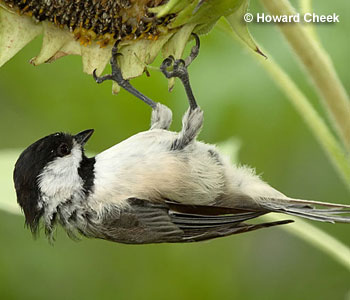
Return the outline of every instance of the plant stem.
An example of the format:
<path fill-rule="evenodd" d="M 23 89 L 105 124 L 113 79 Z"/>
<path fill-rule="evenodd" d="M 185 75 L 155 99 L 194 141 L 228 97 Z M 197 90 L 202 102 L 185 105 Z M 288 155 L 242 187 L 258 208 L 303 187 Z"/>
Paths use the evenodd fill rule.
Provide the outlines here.
<path fill-rule="evenodd" d="M 301 13 L 302 14 L 309 13 L 313 12 L 312 5 L 312 0 L 299 0 L 299 9 Z M 314 38 L 317 43 L 320 43 L 320 41 L 318 37 L 314 26 L 313 23 L 306 23 L 308 24 L 304 24 L 304 28 L 309 31 L 310 37 L 311 35 L 313 39 Z"/>
<path fill-rule="evenodd" d="M 327 53 L 313 37 L 307 29 L 300 23 L 292 23 L 288 24 L 282 24 L 278 26 L 290 44 L 306 69 L 312 79 L 315 86 L 322 99 L 326 109 L 330 117 L 332 124 L 347 150 L 350 151 L 350 105 L 349 98 L 336 73 L 333 65 Z M 274 15 L 292 15 L 297 13 L 291 5 L 288 0 L 260 0 L 270 13 Z"/>
<path fill-rule="evenodd" d="M 283 226 L 283 228 L 289 231 L 293 234 L 300 238 L 301 238 L 327 253 L 344 266 L 350 270 L 350 249 L 345 245 L 333 237 L 323 231 L 312 225 L 296 217 L 288 216 L 288 219 L 291 219 L 295 221 L 291 226 Z M 276 221 L 281 220 L 281 216 L 277 214 L 268 214 L 261 217 L 262 218 L 269 221 Z"/>
<path fill-rule="evenodd" d="M 312 0 L 299 0 L 299 3 L 300 9 L 303 14 L 307 12 L 311 12 L 312 10 Z"/>
<path fill-rule="evenodd" d="M 309 127 L 331 161 L 346 185 L 350 190 L 350 162 L 345 151 L 343 149 L 335 137 L 331 132 L 321 117 L 309 102 L 307 98 L 300 90 L 292 80 L 277 63 L 275 63 L 271 55 L 264 49 L 261 50 L 268 56 L 268 60 L 264 59 L 252 52 L 253 56 L 261 62 L 263 66 L 270 74 L 274 80 L 289 99 Z"/>
<path fill-rule="evenodd" d="M 325 252 L 335 259 L 345 267 L 350 270 L 350 249 L 345 245 L 340 242 L 328 234 L 309 223 L 304 221 L 299 218 L 292 216 L 288 215 L 288 219 L 291 219 L 295 221 L 295 223 L 289 226 L 289 225 L 282 226 L 279 228 L 287 230 L 291 233 L 300 238 L 313 245 L 317 248 Z M 221 151 L 229 155 L 234 156 L 233 163 L 237 163 L 236 158 L 239 145 L 236 140 L 229 140 L 224 143 L 218 145 Z M 260 217 L 268 221 L 277 221 L 281 220 L 280 214 L 274 213 L 270 213 Z"/>
<path fill-rule="evenodd" d="M 310 128 L 313 134 L 320 144 L 348 189 L 350 189 L 350 161 L 347 157 L 347 155 L 337 140 L 328 128 L 323 120 L 309 102 L 307 98 L 300 90 L 293 81 L 276 62 L 275 63 L 271 55 L 264 49 L 259 46 L 263 53 L 267 55 L 268 59 L 265 59 L 261 56 L 251 51 L 249 51 L 253 58 L 257 59 L 270 74 L 272 78 L 290 100 L 294 107 L 298 111 L 305 122 Z M 242 44 L 242 46 L 245 46 L 241 40 L 237 38 L 235 34 L 227 23 L 219 22 L 220 28 Z"/>

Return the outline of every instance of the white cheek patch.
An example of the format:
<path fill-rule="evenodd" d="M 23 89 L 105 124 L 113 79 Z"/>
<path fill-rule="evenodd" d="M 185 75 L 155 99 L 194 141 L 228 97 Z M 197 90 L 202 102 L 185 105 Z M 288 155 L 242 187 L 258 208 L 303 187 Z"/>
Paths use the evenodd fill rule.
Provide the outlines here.
<path fill-rule="evenodd" d="M 79 175 L 78 170 L 82 157 L 82 152 L 80 146 L 74 142 L 71 153 L 69 155 L 62 157 L 58 157 L 48 164 L 38 178 L 38 185 L 43 196 L 42 199 L 45 205 L 54 209 L 62 202 L 63 202 L 82 192 L 83 181 Z"/>

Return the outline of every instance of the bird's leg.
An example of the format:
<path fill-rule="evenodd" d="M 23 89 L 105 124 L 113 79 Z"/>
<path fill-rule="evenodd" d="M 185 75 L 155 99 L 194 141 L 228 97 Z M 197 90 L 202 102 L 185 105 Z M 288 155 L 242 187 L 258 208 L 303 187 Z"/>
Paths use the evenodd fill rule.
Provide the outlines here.
<path fill-rule="evenodd" d="M 192 34 L 195 39 L 195 47 L 194 45 L 191 49 L 191 52 L 189 56 L 185 59 L 185 66 L 188 67 L 198 55 L 199 54 L 200 44 L 200 40 L 197 34 L 193 33 Z"/>
<path fill-rule="evenodd" d="M 203 112 L 197 104 L 191 88 L 189 80 L 189 76 L 187 68 L 196 57 L 198 54 L 200 45 L 198 36 L 194 34 L 196 41 L 196 45 L 192 48 L 191 53 L 185 60 L 181 59 L 175 60 L 173 56 L 170 56 L 164 60 L 161 66 L 161 71 L 167 78 L 178 77 L 183 84 L 187 95 L 188 101 L 190 106 L 188 110 L 185 114 L 182 121 L 183 125 L 182 129 L 178 136 L 174 141 L 171 148 L 173 150 L 181 150 L 194 140 L 195 140 L 201 129 L 203 121 Z M 173 66 L 173 70 L 169 71 L 168 68 Z"/>
<path fill-rule="evenodd" d="M 117 52 L 117 48 L 119 43 L 119 41 L 117 41 L 114 46 L 112 50 L 112 56 L 110 62 L 111 67 L 112 69 L 112 73 L 101 77 L 96 76 L 96 70 L 93 71 L 93 76 L 95 80 L 97 83 L 101 83 L 105 81 L 106 80 L 112 80 L 114 81 L 120 86 L 150 106 L 154 109 L 155 109 L 157 104 L 152 100 L 140 92 L 132 86 L 129 82 L 129 80 L 124 79 L 122 75 L 122 73 L 117 61 L 117 57 L 122 54 Z"/>
<path fill-rule="evenodd" d="M 171 124 L 172 120 L 172 111 L 166 106 L 160 103 L 156 103 L 156 106 L 153 110 L 152 108 L 151 125 L 150 130 L 157 129 L 161 129 L 168 130 Z"/>
<path fill-rule="evenodd" d="M 182 82 L 184 86 L 188 99 L 191 110 L 194 110 L 198 106 L 195 99 L 190 85 L 188 72 L 187 68 L 199 54 L 200 42 L 199 37 L 193 33 L 196 43 L 194 47 L 192 47 L 190 55 L 184 60 L 182 59 L 176 59 L 172 56 L 170 56 L 164 60 L 160 68 L 162 72 L 167 78 L 171 78 L 175 77 L 179 78 Z M 167 69 L 173 65 L 173 70 L 169 70 Z"/>
<path fill-rule="evenodd" d="M 171 146 L 171 150 L 180 150 L 184 148 L 196 139 L 201 129 L 203 122 L 203 112 L 198 105 L 195 109 L 189 108 L 186 112 L 182 119 L 182 128 L 176 138 L 173 142 Z"/>
<path fill-rule="evenodd" d="M 120 86 L 129 92 L 136 97 L 141 100 L 152 108 L 151 129 L 169 129 L 172 119 L 172 113 L 168 107 L 159 103 L 155 102 L 151 99 L 140 92 L 130 84 L 129 80 L 124 79 L 120 68 L 118 64 L 117 57 L 122 54 L 117 52 L 118 48 L 119 41 L 117 41 L 112 49 L 112 56 L 110 62 L 112 73 L 104 76 L 98 77 L 96 74 L 96 68 L 93 72 L 93 77 L 97 83 L 101 83 L 107 80 L 112 80 L 116 82 Z"/>

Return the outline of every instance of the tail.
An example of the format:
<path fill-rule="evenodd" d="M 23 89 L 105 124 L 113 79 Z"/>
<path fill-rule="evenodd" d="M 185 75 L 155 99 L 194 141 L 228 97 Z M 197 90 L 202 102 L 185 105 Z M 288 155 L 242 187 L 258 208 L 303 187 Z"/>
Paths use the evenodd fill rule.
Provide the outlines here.
<path fill-rule="evenodd" d="M 204 241 L 220 237 L 223 237 L 231 235 L 236 234 L 244 233 L 264 228 L 292 223 L 295 222 L 292 220 L 283 220 L 279 221 L 255 224 L 249 224 L 241 222 L 241 223 L 232 224 L 231 226 L 222 226 L 221 228 L 211 229 L 207 229 L 207 231 L 203 233 L 198 234 L 198 232 L 194 230 L 188 229 L 184 229 L 184 236 L 182 242 L 193 242 Z"/>
<path fill-rule="evenodd" d="M 313 220 L 325 222 L 336 223 L 350 223 L 350 205 L 337 204 L 324 202 L 303 200 L 290 198 L 264 198 L 259 200 L 259 204 L 264 208 L 272 212 L 278 212 L 301 217 Z M 316 208 L 317 205 L 323 208 Z"/>

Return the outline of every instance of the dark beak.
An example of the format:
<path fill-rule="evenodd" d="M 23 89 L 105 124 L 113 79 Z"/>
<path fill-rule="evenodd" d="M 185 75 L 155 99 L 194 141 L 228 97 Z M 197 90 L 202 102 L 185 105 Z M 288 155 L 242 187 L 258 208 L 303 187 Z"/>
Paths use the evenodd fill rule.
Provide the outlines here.
<path fill-rule="evenodd" d="M 84 146 L 89 139 L 92 135 L 94 131 L 94 129 L 89 129 L 84 131 L 83 131 L 79 133 L 74 136 L 74 140 L 82 146 Z"/>

